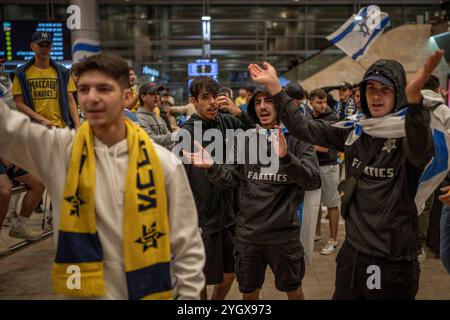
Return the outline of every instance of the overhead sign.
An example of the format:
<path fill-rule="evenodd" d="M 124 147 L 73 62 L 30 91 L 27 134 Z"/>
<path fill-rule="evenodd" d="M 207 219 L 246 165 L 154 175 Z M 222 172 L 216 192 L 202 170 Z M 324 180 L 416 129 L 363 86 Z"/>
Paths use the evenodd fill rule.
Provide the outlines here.
<path fill-rule="evenodd" d="M 207 59 L 200 59 L 193 63 L 189 63 L 188 66 L 188 76 L 190 77 L 203 76 L 208 76 L 217 78 L 218 72 L 218 64 L 216 59 L 211 60 Z"/>

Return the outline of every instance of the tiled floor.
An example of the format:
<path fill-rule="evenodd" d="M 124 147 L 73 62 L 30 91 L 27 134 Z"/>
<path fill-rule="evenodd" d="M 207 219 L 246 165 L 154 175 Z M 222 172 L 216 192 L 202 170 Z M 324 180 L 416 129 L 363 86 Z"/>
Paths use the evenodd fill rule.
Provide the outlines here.
<path fill-rule="evenodd" d="M 54 251 L 52 238 L 47 238 L 24 249 L 20 250 L 9 256 L 0 259 L 0 299 L 54 299 L 58 298 L 52 293 L 50 274 Z M 303 284 L 304 293 L 307 299 L 330 299 L 334 288 L 335 266 L 335 254 L 328 256 L 318 254 L 325 240 L 321 243 L 317 243 L 315 247 L 312 266 L 307 269 Z M 428 253 L 428 258 L 421 266 L 420 288 L 416 299 L 443 299 L 450 300 L 450 276 L 445 271 L 440 261 Z M 286 299 L 286 295 L 276 290 L 274 284 L 274 279 L 270 269 L 267 269 L 265 283 L 261 293 L 261 299 Z M 226 299 L 240 299 L 241 295 L 235 283 Z M 322 227 L 325 237 L 327 234 L 327 225 L 323 223 Z M 341 225 L 339 240 L 343 238 L 343 225 Z"/>

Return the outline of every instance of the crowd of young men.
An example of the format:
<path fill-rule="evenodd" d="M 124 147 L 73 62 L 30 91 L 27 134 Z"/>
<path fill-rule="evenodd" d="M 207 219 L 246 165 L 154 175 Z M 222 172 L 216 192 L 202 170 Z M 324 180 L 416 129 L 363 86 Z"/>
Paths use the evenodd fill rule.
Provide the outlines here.
<path fill-rule="evenodd" d="M 20 222 L 26 220 L 37 206 L 45 185 L 52 201 L 54 219 L 56 254 L 52 277 L 55 292 L 70 297 L 124 299 L 207 299 L 207 285 L 215 285 L 211 299 L 225 299 L 235 279 L 244 299 L 258 299 L 268 265 L 273 270 L 277 290 L 286 292 L 288 299 L 305 299 L 301 285 L 305 272 L 304 248 L 300 240 L 299 211 L 307 191 L 321 188 L 321 204 L 328 209 L 331 236 L 320 253 L 331 254 L 338 248 L 338 231 L 340 211 L 345 220 L 345 240 L 338 254 L 334 299 L 414 299 L 418 289 L 420 269 L 417 259 L 418 209 L 415 201 L 422 175 L 435 154 L 436 147 L 430 125 L 437 92 L 420 93 L 444 53 L 440 50 L 433 54 L 407 85 L 405 71 L 399 61 L 378 60 L 366 72 L 357 90 L 346 81 L 335 87 L 318 88 L 308 93 L 296 82 L 283 89 L 271 64 L 249 65 L 250 76 L 259 85 L 250 96 L 240 91 L 236 106 L 231 93 L 210 77 L 197 77 L 190 85 L 190 99 L 195 109 L 177 131 L 172 129 L 170 121 L 161 119 L 162 113 L 171 116 L 173 102 L 166 89 L 162 99 L 159 92 L 165 89 L 151 82 L 133 88 L 135 76 L 123 58 L 103 53 L 88 58 L 76 65 L 77 88 L 68 71 L 50 59 L 51 34 L 39 32 L 33 35 L 32 45 L 37 57 L 16 70 L 11 90 L 18 112 L 0 102 L 0 156 L 19 166 L 0 167 L 0 223 L 7 211 L 9 178 L 25 183 L 31 188 L 23 202 Z M 338 187 L 340 179 L 337 152 L 344 152 L 347 181 L 354 183 L 339 196 Z M 368 268 L 376 264 L 382 271 L 381 287 L 375 291 L 367 287 Z M 67 267 L 78 265 L 83 278 L 81 288 L 69 289 L 66 285 L 69 275 Z M 350 127 L 341 127 L 337 120 L 363 120 Z M 332 100 L 328 92 L 339 88 L 339 101 Z M 392 122 L 405 128 L 390 135 Z M 25 231 L 17 227 L 10 232 L 23 237 Z M 86 120 L 80 124 L 76 104 Z M 321 237 L 320 210 L 316 238 Z M 28 241 L 40 238 L 28 231 Z M 0 238 L 0 251 L 8 251 Z M 398 114 L 404 117 L 396 123 Z"/>

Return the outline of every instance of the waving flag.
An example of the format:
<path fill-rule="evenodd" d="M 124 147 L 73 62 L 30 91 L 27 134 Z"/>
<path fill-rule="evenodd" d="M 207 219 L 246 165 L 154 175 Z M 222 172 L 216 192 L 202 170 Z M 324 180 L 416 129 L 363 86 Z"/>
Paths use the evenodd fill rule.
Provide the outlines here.
<path fill-rule="evenodd" d="M 354 60 L 357 60 L 362 57 L 377 37 L 381 35 L 384 28 L 389 25 L 390 21 L 388 14 L 379 10 L 379 6 L 372 5 L 361 9 L 356 16 L 354 13 L 339 29 L 326 38 L 343 51 Z"/>
<path fill-rule="evenodd" d="M 98 41 L 85 38 L 81 38 L 76 40 L 73 44 L 72 49 L 72 59 L 74 63 L 79 62 L 84 59 L 90 56 L 101 53 L 100 52 L 100 42 Z"/>

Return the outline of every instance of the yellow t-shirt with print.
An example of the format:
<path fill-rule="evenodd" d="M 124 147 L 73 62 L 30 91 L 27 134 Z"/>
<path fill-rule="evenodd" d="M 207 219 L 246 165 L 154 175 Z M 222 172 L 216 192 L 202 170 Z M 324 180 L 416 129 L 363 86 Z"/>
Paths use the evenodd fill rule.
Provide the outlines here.
<path fill-rule="evenodd" d="M 239 96 L 235 99 L 235 104 L 238 108 L 239 107 L 243 104 L 247 104 L 247 99 L 245 98 L 243 98 Z"/>
<path fill-rule="evenodd" d="M 34 111 L 46 119 L 50 121 L 57 127 L 64 128 L 66 125 L 61 116 L 59 101 L 59 92 L 57 75 L 57 71 L 52 67 L 45 69 L 40 69 L 33 65 L 25 71 L 27 83 L 29 88 L 34 105 Z M 23 94 L 18 77 L 15 77 L 13 81 L 12 93 L 14 96 Z M 70 76 L 67 88 L 67 92 L 76 92 L 76 87 L 71 77 Z"/>
<path fill-rule="evenodd" d="M 132 99 L 134 99 L 138 94 L 137 87 L 138 86 L 134 85 L 131 87 Z M 140 105 L 140 104 L 139 100 L 138 100 L 135 105 L 131 107 L 130 111 L 134 113 L 136 112 Z"/>

